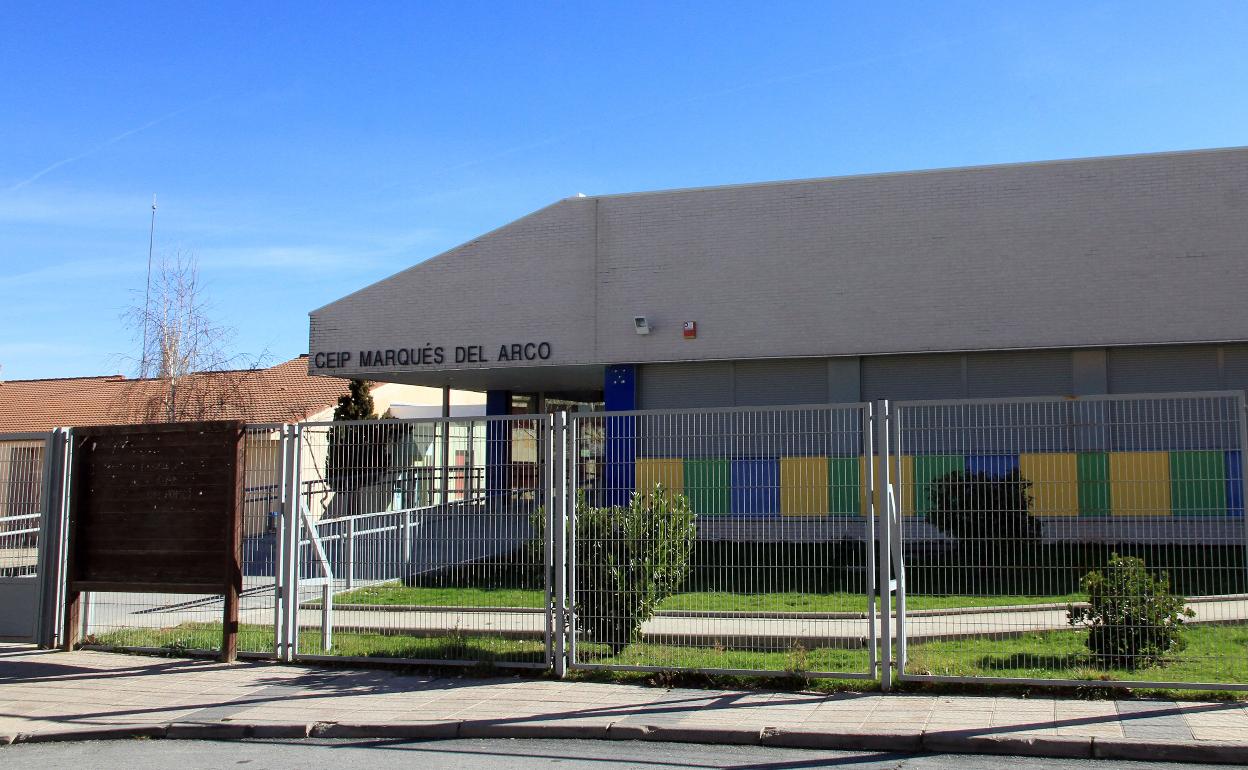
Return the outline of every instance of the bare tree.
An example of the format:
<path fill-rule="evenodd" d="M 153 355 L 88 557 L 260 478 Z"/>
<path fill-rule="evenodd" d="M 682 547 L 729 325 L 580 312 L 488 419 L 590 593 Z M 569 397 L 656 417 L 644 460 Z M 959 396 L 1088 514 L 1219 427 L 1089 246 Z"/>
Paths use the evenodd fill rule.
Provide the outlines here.
<path fill-rule="evenodd" d="M 260 361 L 242 367 L 242 357 L 230 351 L 236 330 L 214 321 L 194 254 L 180 251 L 160 259 L 152 275 L 149 299 L 131 307 L 122 315 L 142 348 L 136 366 L 138 377 L 125 397 L 127 403 L 119 405 L 127 413 L 145 421 L 180 421 L 231 417 L 245 411 L 254 395 L 248 384 Z"/>

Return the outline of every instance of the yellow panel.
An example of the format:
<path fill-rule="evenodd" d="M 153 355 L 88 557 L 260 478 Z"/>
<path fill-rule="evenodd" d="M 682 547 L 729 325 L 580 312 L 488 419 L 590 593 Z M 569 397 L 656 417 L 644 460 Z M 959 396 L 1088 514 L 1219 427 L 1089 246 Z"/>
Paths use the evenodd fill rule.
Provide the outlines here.
<path fill-rule="evenodd" d="M 1109 457 L 1111 500 L 1112 516 L 1167 516 L 1171 514 L 1169 452 L 1110 452 Z"/>
<path fill-rule="evenodd" d="M 786 457 L 780 459 L 780 510 L 783 515 L 798 516 L 827 516 L 829 509 L 828 496 L 829 486 L 827 457 Z"/>
<path fill-rule="evenodd" d="M 1022 477 L 1032 482 L 1031 491 L 1033 497 L 1032 516 L 1079 516 L 1077 458 L 1074 453 L 1024 453 L 1019 455 L 1019 469 Z"/>
<path fill-rule="evenodd" d="M 684 474 L 683 469 L 684 461 L 680 458 L 643 458 L 636 461 L 636 476 L 635 480 L 638 491 L 645 493 L 652 492 L 656 484 L 660 484 L 670 492 L 683 493 L 684 489 Z"/>
<path fill-rule="evenodd" d="M 913 458 L 909 455 L 902 458 L 902 471 L 901 504 L 902 514 L 906 516 L 913 515 L 914 509 Z M 868 482 L 866 458 L 860 456 L 860 510 L 864 516 L 868 511 L 866 496 Z M 897 478 L 897 459 L 894 455 L 890 467 L 890 477 L 895 485 Z M 871 469 L 871 478 L 874 478 L 874 473 L 878 465 L 878 456 L 872 456 Z M 877 506 L 880 500 L 878 489 L 874 497 Z"/>

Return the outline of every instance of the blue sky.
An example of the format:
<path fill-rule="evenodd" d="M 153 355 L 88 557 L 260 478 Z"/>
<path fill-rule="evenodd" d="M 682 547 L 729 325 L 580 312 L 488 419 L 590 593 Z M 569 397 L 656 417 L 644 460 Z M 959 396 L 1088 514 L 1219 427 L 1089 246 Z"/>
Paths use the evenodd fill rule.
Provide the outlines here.
<path fill-rule="evenodd" d="M 143 287 L 151 194 L 159 196 L 156 252 L 195 252 L 219 321 L 237 328 L 236 351 L 280 361 L 306 350 L 307 311 L 565 196 L 924 168 L 1248 144 L 1248 3 L 735 3 L 456 3 L 334 4 L 292 3 L 8 4 L 0 13 L 0 375 L 6 379 L 126 372 L 135 345 L 119 316 Z"/>

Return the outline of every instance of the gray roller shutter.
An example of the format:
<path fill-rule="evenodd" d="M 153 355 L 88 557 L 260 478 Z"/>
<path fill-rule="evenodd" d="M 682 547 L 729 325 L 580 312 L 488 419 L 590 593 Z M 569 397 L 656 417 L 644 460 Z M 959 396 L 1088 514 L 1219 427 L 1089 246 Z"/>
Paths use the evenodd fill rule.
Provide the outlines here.
<path fill-rule="evenodd" d="M 1037 350 L 1033 351 L 967 353 L 967 393 L 970 398 L 1023 397 L 1028 396 L 1063 396 L 1073 393 L 1073 372 L 1071 352 Z"/>
<path fill-rule="evenodd" d="M 822 404 L 828 401 L 828 365 L 824 359 L 737 362 L 734 366 L 735 405 L 744 406 L 798 404 Z"/>
<path fill-rule="evenodd" d="M 641 366 L 639 370 L 639 409 L 695 408 L 732 406 L 732 379 L 731 364 L 724 362 L 697 362 L 693 363 L 649 364 Z"/>
<path fill-rule="evenodd" d="M 1222 346 L 1224 358 L 1223 371 L 1223 387 L 1227 389 L 1248 389 L 1248 345 L 1240 344 L 1230 344 Z"/>
<path fill-rule="evenodd" d="M 864 400 L 888 399 L 897 400 L 948 399 L 965 397 L 961 354 L 933 354 L 865 357 L 861 361 L 862 381 L 862 396 Z"/>
<path fill-rule="evenodd" d="M 1215 390 L 1221 387 L 1218 365 L 1217 346 L 1181 346 L 1114 348 L 1109 350 L 1107 361 L 1109 392 L 1119 394 L 1200 390 Z"/>

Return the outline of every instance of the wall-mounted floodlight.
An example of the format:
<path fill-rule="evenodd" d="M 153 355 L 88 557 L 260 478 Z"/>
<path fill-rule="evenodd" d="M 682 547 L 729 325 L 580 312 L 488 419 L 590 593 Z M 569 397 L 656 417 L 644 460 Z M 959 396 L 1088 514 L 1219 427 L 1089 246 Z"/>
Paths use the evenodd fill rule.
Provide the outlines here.
<path fill-rule="evenodd" d="M 638 335 L 648 335 L 651 331 L 652 328 L 646 316 L 635 316 L 634 319 L 635 330 Z"/>

